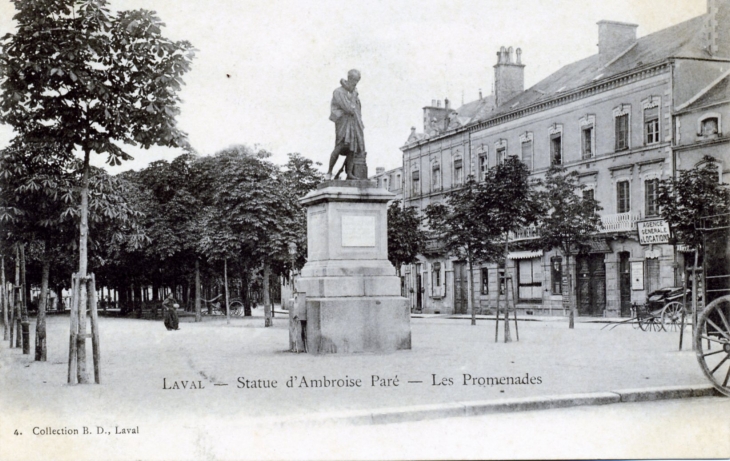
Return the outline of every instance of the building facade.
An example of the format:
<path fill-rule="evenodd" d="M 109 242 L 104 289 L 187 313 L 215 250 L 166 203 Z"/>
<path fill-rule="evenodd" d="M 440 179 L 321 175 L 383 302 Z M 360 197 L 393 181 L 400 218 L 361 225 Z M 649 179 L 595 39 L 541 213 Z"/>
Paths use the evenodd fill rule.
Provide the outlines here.
<path fill-rule="evenodd" d="M 447 193 L 461 186 L 469 174 L 482 181 L 484 172 L 508 156 L 515 155 L 525 163 L 534 177 L 540 177 L 555 163 L 577 172 L 585 191 L 599 201 L 602 226 L 588 255 L 566 258 L 557 251 L 511 251 L 506 268 L 486 263 L 469 275 L 466 263 L 443 253 L 437 241 L 431 241 L 418 263 L 405 270 L 413 308 L 434 313 L 490 312 L 504 288 L 498 280 L 505 269 L 512 278 L 519 312 L 538 315 L 565 315 L 570 296 L 577 303 L 579 315 L 619 317 L 629 315 L 631 302 L 644 303 L 648 293 L 662 287 L 679 285 L 683 276 L 684 254 L 681 247 L 669 244 L 668 228 L 660 216 L 656 203 L 659 181 L 698 164 L 706 154 L 719 161 L 718 181 L 730 183 L 730 147 L 728 135 L 730 112 L 730 0 L 709 0 L 707 14 L 637 39 L 636 25 L 601 20 L 598 24 L 598 54 L 565 66 L 525 91 L 521 49 L 503 48 L 497 53 L 494 94 L 456 109 L 436 101 L 424 109 L 424 133 L 413 130 L 403 150 L 404 204 L 423 210 L 428 204 L 445 201 Z M 537 229 L 526 229 L 510 237 L 513 244 L 537 237 Z M 574 279 L 570 285 L 566 277 L 568 263 Z M 473 289 L 475 301 L 472 307 L 469 292 Z"/>

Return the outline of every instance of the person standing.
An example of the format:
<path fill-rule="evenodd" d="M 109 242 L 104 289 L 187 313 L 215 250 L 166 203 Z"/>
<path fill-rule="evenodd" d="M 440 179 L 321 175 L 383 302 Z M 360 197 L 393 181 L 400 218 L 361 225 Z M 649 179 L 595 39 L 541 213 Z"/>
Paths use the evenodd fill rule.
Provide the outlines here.
<path fill-rule="evenodd" d="M 179 330 L 179 319 L 177 314 L 176 309 L 178 305 L 175 300 L 171 291 L 167 296 L 163 302 L 164 316 L 164 324 L 168 331 L 173 330 Z"/>

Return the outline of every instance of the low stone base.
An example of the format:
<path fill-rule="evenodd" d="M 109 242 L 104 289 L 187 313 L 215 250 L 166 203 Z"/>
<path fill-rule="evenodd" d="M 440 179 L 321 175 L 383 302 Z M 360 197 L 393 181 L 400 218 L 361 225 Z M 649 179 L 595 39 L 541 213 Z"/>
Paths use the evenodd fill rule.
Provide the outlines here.
<path fill-rule="evenodd" d="M 411 349 L 410 314 L 407 299 L 402 297 L 379 297 L 357 298 L 350 297 L 332 298 L 306 298 L 306 324 L 307 352 L 314 354 L 372 352 L 388 352 Z"/>

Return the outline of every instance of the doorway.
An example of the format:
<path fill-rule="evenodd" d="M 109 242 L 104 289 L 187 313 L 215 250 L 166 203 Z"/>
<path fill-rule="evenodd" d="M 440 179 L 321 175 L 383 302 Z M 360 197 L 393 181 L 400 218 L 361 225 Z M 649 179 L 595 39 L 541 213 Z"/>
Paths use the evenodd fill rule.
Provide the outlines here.
<path fill-rule="evenodd" d="M 578 314 L 582 316 L 603 316 L 606 304 L 606 284 L 604 254 L 590 254 L 576 257 L 577 275 L 577 288 Z"/>
<path fill-rule="evenodd" d="M 619 283 L 620 305 L 620 315 L 623 317 L 631 317 L 631 287 L 630 266 L 629 262 L 630 254 L 629 252 L 619 252 Z"/>
<path fill-rule="evenodd" d="M 468 308 L 468 288 L 467 265 L 463 262 L 454 262 L 454 314 L 467 314 Z"/>

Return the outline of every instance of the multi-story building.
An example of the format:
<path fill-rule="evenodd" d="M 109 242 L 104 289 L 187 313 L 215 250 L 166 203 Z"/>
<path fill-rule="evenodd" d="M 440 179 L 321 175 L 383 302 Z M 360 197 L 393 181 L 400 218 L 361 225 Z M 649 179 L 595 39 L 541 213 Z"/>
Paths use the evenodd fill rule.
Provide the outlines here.
<path fill-rule="evenodd" d="M 424 134 L 413 129 L 403 150 L 404 203 L 422 210 L 429 204 L 442 201 L 471 174 L 481 181 L 485 171 L 509 155 L 517 155 L 538 178 L 554 163 L 578 172 L 585 194 L 592 194 L 600 202 L 602 226 L 589 254 L 566 259 L 557 251 L 511 251 L 506 268 L 516 284 L 518 310 L 526 313 L 564 315 L 568 297 L 572 297 L 581 315 L 612 316 L 628 315 L 631 302 L 644 302 L 648 293 L 660 287 L 680 285 L 684 261 L 682 247 L 669 244 L 668 227 L 660 218 L 656 202 L 658 181 L 676 174 L 677 169 L 690 169 L 708 154 L 719 161 L 718 180 L 730 183 L 730 19 L 730 0 L 709 0 L 706 14 L 638 39 L 635 25 L 609 21 L 598 22 L 598 53 L 563 67 L 530 88 L 524 89 L 524 65 L 521 51 L 502 48 L 497 54 L 494 94 L 455 109 L 436 101 L 424 108 Z M 413 305 L 427 312 L 454 313 L 484 312 L 495 306 L 499 290 L 499 275 L 505 268 L 486 263 L 469 275 L 465 263 L 443 253 L 437 241 L 432 241 L 418 263 L 406 270 Z M 511 237 L 513 242 L 536 237 L 538 230 L 527 229 Z M 569 294 L 566 265 L 570 263 L 574 290 Z M 475 306 L 471 306 L 469 290 L 474 290 Z"/>
<path fill-rule="evenodd" d="M 396 195 L 394 200 L 403 201 L 403 168 L 399 167 L 386 171 L 384 167 L 376 167 L 376 174 L 368 179 L 377 181 L 377 187 L 381 187 Z"/>

